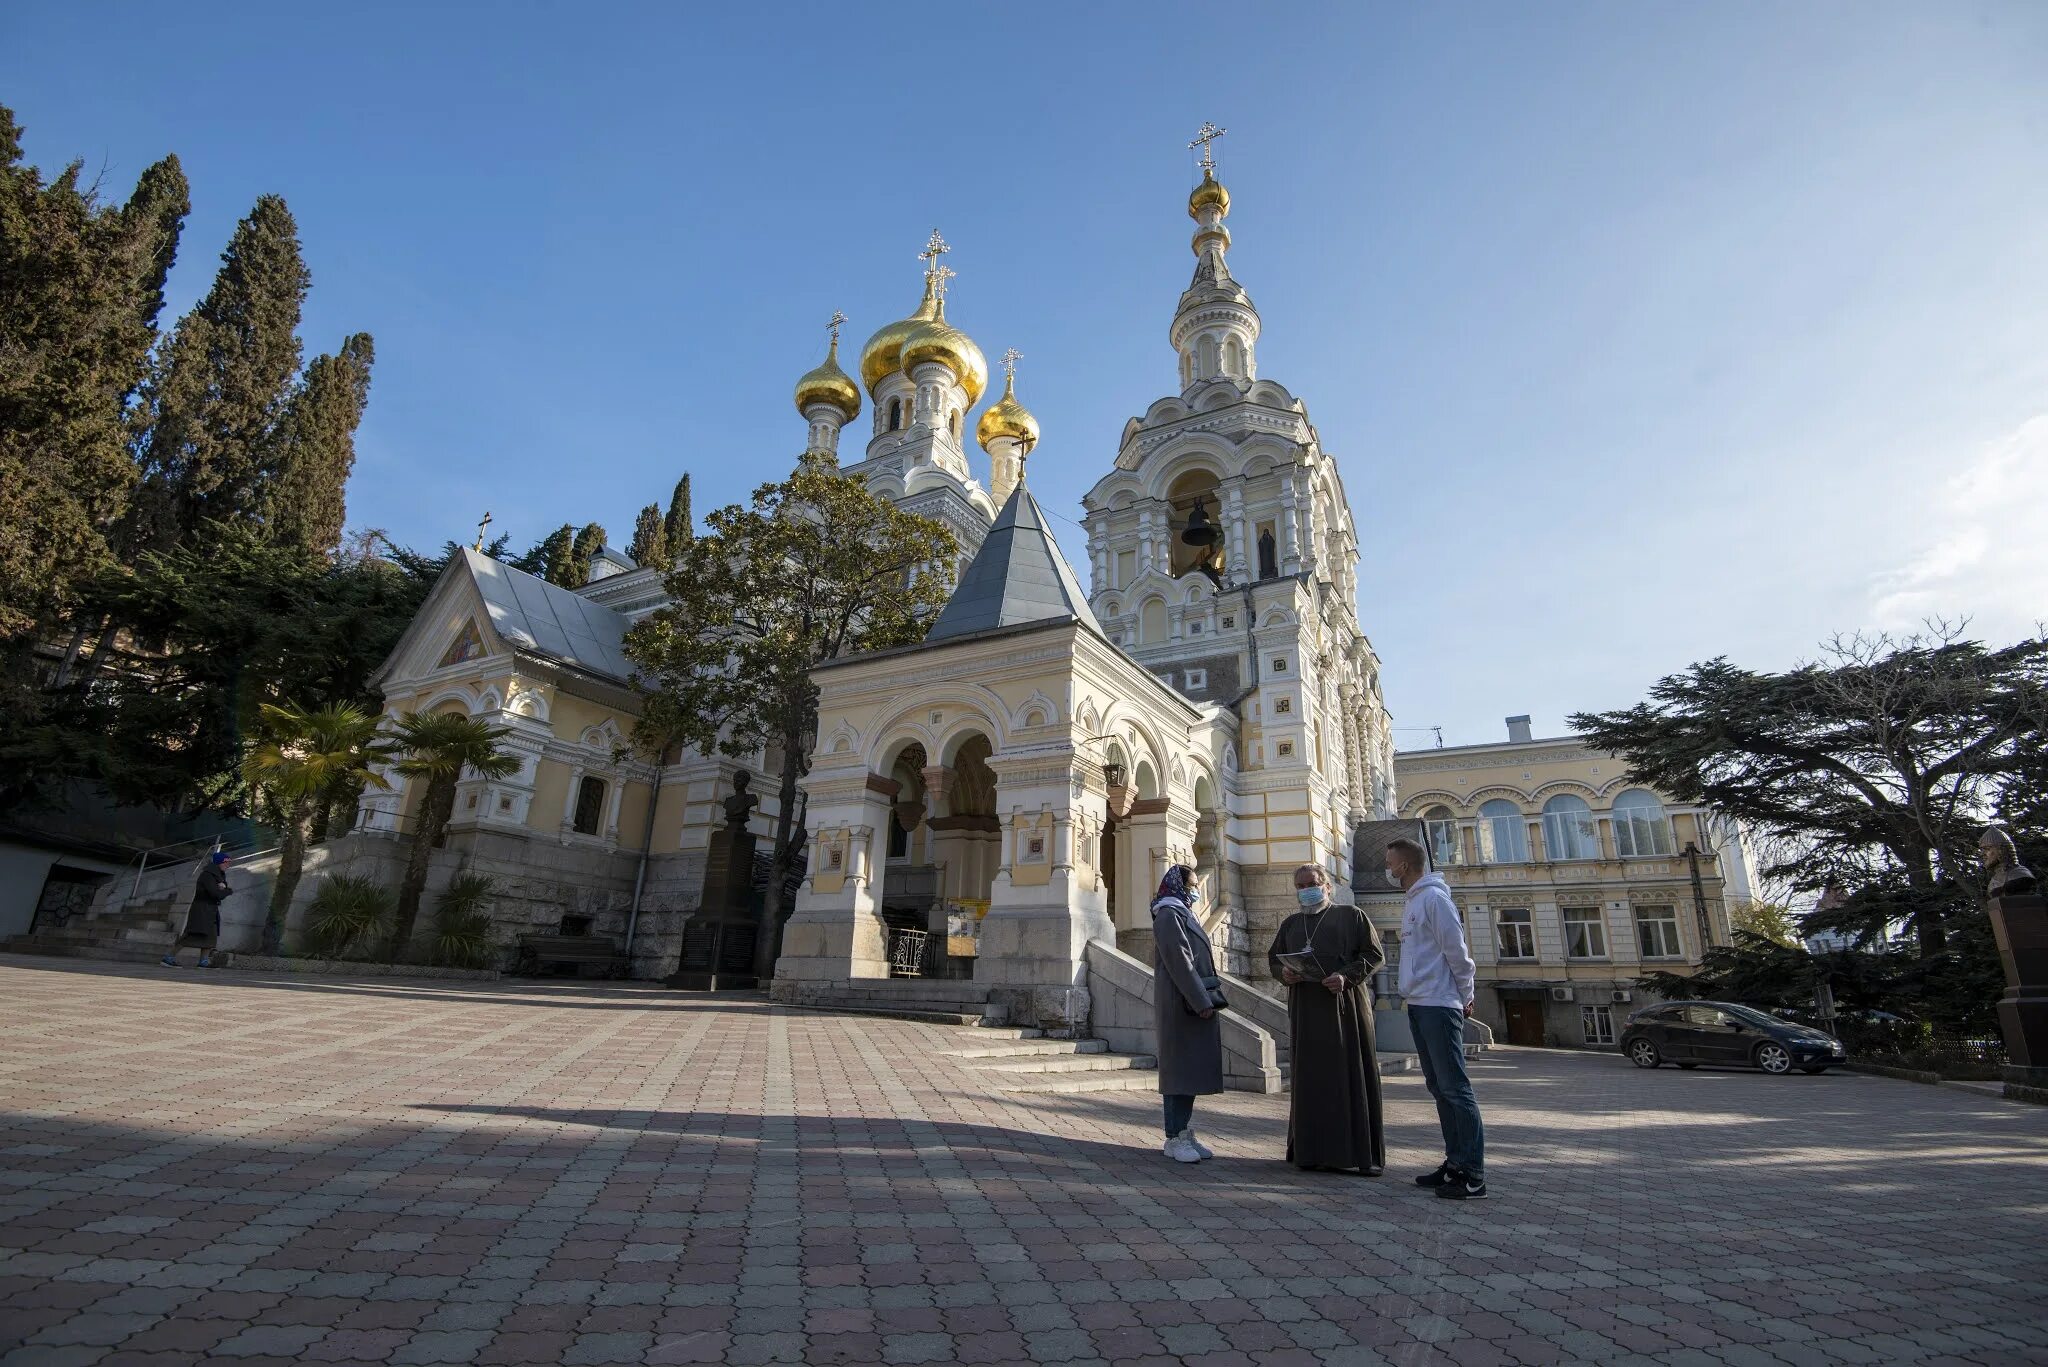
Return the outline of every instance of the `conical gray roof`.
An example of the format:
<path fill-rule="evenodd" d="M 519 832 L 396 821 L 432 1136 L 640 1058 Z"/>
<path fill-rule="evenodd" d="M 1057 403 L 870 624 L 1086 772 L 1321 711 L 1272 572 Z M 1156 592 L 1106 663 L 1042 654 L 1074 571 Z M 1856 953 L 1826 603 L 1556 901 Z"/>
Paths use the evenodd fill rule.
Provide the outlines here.
<path fill-rule="evenodd" d="M 1104 635 L 1073 572 L 1048 529 L 1044 514 L 1021 479 L 925 639 L 927 644 L 991 630 L 1037 622 L 1077 621 L 1100 636 Z"/>

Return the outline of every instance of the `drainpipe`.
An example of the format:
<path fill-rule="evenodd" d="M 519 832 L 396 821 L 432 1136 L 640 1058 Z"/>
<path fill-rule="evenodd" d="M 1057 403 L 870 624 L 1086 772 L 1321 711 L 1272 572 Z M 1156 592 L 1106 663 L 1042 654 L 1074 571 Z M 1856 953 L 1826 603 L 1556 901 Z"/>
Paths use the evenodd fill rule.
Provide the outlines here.
<path fill-rule="evenodd" d="M 628 925 L 626 929 L 624 952 L 629 964 L 641 905 L 645 879 L 651 852 L 651 844 L 662 781 L 665 751 L 657 754 L 647 819 L 643 839 L 643 846 L 638 863 Z"/>

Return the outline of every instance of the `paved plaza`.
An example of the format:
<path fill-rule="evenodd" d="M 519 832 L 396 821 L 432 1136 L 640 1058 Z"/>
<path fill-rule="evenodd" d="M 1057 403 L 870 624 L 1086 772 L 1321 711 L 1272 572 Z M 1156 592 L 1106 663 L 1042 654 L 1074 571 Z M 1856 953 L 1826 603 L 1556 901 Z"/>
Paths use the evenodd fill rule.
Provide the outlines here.
<path fill-rule="evenodd" d="M 1407 1180 L 1436 1160 L 1434 1109 L 1412 1074 L 1388 1078 L 1391 1171 L 1384 1180 L 1298 1173 L 1280 1163 L 1286 1099 L 1235 1094 L 1205 1100 L 1197 1118 L 1218 1159 L 1185 1167 L 1161 1159 L 1150 1093 L 1020 1094 L 961 1058 L 959 1030 L 620 986 L 290 978 L 0 959 L 0 1364 L 375 1363 L 758 1363 L 1501 1364 L 2048 1363 L 2048 1109 L 1867 1076 L 1638 1071 L 1616 1057 L 1498 1049 L 1474 1066 L 1489 1128 L 1490 1201 L 1436 1201 Z"/>

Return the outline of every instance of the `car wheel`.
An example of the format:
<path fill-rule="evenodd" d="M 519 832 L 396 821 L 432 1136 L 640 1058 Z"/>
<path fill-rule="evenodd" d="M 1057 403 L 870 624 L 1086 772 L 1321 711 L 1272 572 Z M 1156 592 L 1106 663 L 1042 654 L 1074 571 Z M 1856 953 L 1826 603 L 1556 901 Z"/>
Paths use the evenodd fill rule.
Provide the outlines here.
<path fill-rule="evenodd" d="M 1662 1061 L 1658 1051 L 1653 1042 L 1645 1038 L 1639 1038 L 1631 1043 L 1628 1048 L 1628 1057 L 1640 1068 L 1655 1069 Z"/>
<path fill-rule="evenodd" d="M 1826 1072 L 1828 1065 L 1823 1064 L 1821 1065 L 1803 1066 L 1800 1070 L 1807 1075 L 1818 1075 Z"/>
<path fill-rule="evenodd" d="M 1784 1046 L 1773 1041 L 1766 1041 L 1758 1045 L 1754 1053 L 1755 1065 L 1770 1075 L 1784 1075 L 1792 1069 L 1792 1057 Z"/>
<path fill-rule="evenodd" d="M 1684 1070 L 1689 1070 L 1696 1069 L 1699 1065 L 1695 1062 L 1681 1062 L 1676 1065 Z"/>

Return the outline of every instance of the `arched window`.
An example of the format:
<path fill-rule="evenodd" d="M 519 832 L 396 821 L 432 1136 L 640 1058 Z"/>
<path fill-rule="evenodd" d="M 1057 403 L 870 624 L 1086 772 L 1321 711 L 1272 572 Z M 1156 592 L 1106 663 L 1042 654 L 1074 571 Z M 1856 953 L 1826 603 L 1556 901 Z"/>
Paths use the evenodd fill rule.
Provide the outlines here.
<path fill-rule="evenodd" d="M 1672 854 L 1674 846 L 1669 822 L 1660 799 L 1647 789 L 1632 789 L 1619 794 L 1614 803 L 1613 818 L 1616 853 L 1622 857 L 1640 857 Z"/>
<path fill-rule="evenodd" d="M 1212 337 L 1204 336 L 1198 341 L 1198 374 L 1203 378 L 1212 378 L 1218 373 L 1219 365 L 1217 341 Z"/>
<path fill-rule="evenodd" d="M 1143 643 L 1150 644 L 1165 641 L 1168 633 L 1166 604 L 1162 598 L 1154 597 L 1146 600 L 1140 609 L 1139 640 Z"/>
<path fill-rule="evenodd" d="M 956 409 L 951 416 L 950 425 L 952 433 L 956 441 L 962 438 L 962 414 Z"/>
<path fill-rule="evenodd" d="M 1193 378 L 1193 358 L 1191 353 L 1183 352 L 1180 361 L 1181 381 L 1185 389 Z"/>
<path fill-rule="evenodd" d="M 1242 378 L 1246 377 L 1245 353 L 1242 345 L 1237 338 L 1233 337 L 1228 340 L 1225 351 L 1225 366 L 1228 373 L 1235 377 Z"/>
<path fill-rule="evenodd" d="M 891 398 L 888 413 L 888 430 L 893 431 L 900 430 L 902 425 L 902 402 L 900 398 Z"/>
<path fill-rule="evenodd" d="M 575 832 L 587 835 L 597 835 L 601 829 L 607 786 L 603 779 L 587 776 L 582 778 L 578 790 L 572 825 Z"/>
<path fill-rule="evenodd" d="M 1460 850 L 1454 814 L 1450 808 L 1440 805 L 1425 810 L 1423 816 L 1426 834 L 1434 864 L 1439 867 L 1455 865 L 1460 862 Z"/>
<path fill-rule="evenodd" d="M 1488 864 L 1527 863 L 1530 859 L 1524 815 L 1516 804 L 1506 799 L 1494 799 L 1483 804 L 1479 811 L 1478 831 L 1481 861 Z"/>
<path fill-rule="evenodd" d="M 1558 794 L 1546 802 L 1543 811 L 1543 833 L 1548 856 L 1553 860 L 1580 860 L 1597 858 L 1599 854 L 1597 830 L 1589 805 L 1582 798 L 1569 794 Z"/>

